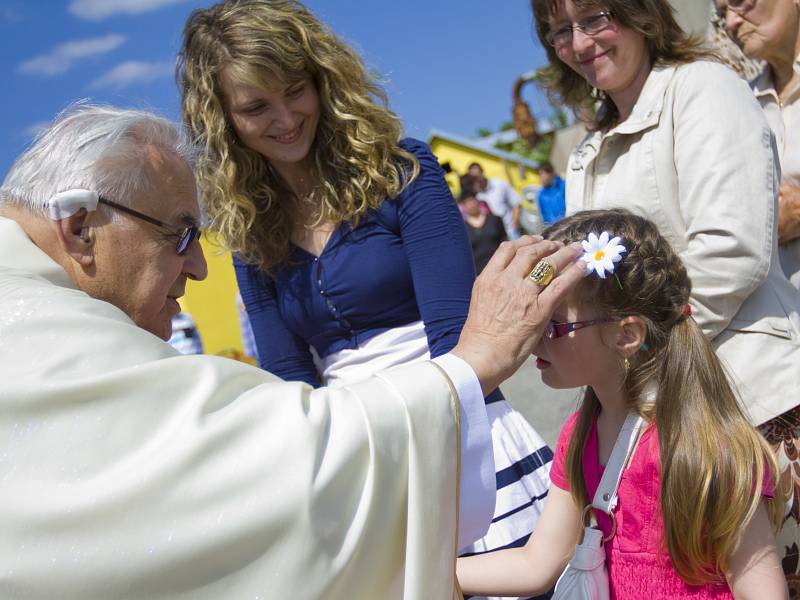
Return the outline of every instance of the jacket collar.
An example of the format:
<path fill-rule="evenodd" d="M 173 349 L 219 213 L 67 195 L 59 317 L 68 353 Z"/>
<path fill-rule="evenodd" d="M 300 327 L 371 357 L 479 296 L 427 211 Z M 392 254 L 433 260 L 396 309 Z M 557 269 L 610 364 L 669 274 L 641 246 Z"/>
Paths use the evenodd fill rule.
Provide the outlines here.
<path fill-rule="evenodd" d="M 56 263 L 52 258 L 35 245 L 16 221 L 0 216 L 0 267 L 25 271 L 40 277 L 60 287 L 78 289 L 61 266 Z"/>
<path fill-rule="evenodd" d="M 654 66 L 651 71 L 629 117 L 623 122 L 611 129 L 608 134 L 618 133 L 623 134 L 637 133 L 655 125 L 659 120 L 663 107 L 667 89 L 675 73 L 676 67 L 672 66 Z"/>
<path fill-rule="evenodd" d="M 772 96 L 776 102 L 779 102 L 779 96 L 776 90 L 772 70 L 769 64 L 765 64 L 763 69 L 756 78 L 751 81 L 751 86 L 756 97 L 761 98 L 767 96 Z M 796 74 L 800 75 L 800 54 L 795 59 L 793 67 Z M 800 84 L 788 95 L 789 99 L 796 97 L 800 92 Z"/>
<path fill-rule="evenodd" d="M 585 169 L 597 154 L 605 138 L 618 134 L 633 134 L 641 132 L 652 127 L 658 123 L 662 112 L 667 90 L 676 70 L 675 66 L 655 66 L 651 71 L 629 117 L 624 121 L 607 132 L 599 131 L 589 133 L 582 143 L 575 149 L 569 164 L 569 168 L 574 171 Z"/>

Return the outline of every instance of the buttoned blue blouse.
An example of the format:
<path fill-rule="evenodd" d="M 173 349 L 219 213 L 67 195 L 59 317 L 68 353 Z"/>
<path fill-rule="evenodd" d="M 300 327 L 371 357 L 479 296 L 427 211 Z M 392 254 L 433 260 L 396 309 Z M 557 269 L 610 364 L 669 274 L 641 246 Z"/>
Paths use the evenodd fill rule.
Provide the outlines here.
<path fill-rule="evenodd" d="M 320 381 L 308 347 L 312 345 L 320 357 L 345 349 L 354 349 L 374 336 L 395 327 L 423 320 L 431 357 L 443 355 L 454 347 L 466 318 L 474 276 L 473 261 L 465 227 L 437 160 L 426 144 L 414 139 L 403 139 L 399 145 L 416 156 L 420 164 L 420 173 L 394 200 L 386 199 L 378 209 L 371 211 L 354 227 L 347 222 L 335 229 L 319 257 L 292 244 L 289 263 L 281 267 L 270 277 L 258 268 L 234 258 L 235 271 L 242 298 L 253 329 L 261 367 L 286 380 L 300 380 L 319 387 Z"/>

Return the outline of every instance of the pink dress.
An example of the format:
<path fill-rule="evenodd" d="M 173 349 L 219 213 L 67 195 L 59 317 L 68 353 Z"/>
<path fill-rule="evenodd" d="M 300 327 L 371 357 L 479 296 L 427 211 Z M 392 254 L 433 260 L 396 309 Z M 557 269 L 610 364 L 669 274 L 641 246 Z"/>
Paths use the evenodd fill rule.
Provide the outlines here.
<path fill-rule="evenodd" d="M 663 543 L 663 522 L 659 498 L 660 470 L 660 458 L 657 431 L 651 423 L 644 431 L 629 467 L 623 472 L 618 491 L 618 503 L 615 513 L 617 524 L 616 534 L 605 546 L 609 574 L 611 599 L 623 600 L 734 599 L 727 583 L 696 586 L 686 584 L 673 568 Z M 583 459 L 584 474 L 589 497 L 593 497 L 605 467 L 599 464 L 597 426 L 595 420 L 588 437 Z M 569 490 L 565 469 L 565 459 L 569 441 L 577 421 L 577 412 L 568 419 L 560 434 L 550 475 L 552 483 L 565 490 Z M 611 519 L 600 511 L 594 511 L 599 525 L 606 536 L 612 531 Z"/>

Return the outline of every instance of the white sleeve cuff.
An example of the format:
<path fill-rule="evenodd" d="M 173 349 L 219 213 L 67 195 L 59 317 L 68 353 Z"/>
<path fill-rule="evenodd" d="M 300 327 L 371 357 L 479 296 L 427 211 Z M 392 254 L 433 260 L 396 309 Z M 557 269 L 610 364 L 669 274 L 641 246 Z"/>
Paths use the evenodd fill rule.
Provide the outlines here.
<path fill-rule="evenodd" d="M 459 521 L 458 544 L 459 550 L 485 535 L 493 517 L 495 505 L 496 485 L 495 467 L 492 446 L 491 431 L 481 387 L 476 375 L 468 363 L 460 358 L 451 354 L 446 354 L 431 360 L 446 372 L 457 393 L 461 411 L 461 468 L 459 498 Z"/>

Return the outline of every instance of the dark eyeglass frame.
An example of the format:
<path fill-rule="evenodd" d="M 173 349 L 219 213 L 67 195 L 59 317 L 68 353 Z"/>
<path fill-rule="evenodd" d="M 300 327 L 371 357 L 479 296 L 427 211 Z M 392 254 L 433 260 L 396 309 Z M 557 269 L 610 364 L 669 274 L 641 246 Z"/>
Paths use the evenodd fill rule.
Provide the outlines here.
<path fill-rule="evenodd" d="M 614 17 L 612 11 L 602 11 L 598 13 L 585 18 L 578 22 L 561 28 L 556 31 L 549 30 L 545 36 L 546 41 L 553 47 L 562 47 L 571 42 L 575 30 L 581 30 L 585 36 L 592 37 L 600 33 L 609 27 Z M 569 38 L 564 37 L 563 41 L 556 38 L 562 34 L 566 34 L 569 31 Z M 598 18 L 601 22 L 590 23 Z"/>
<path fill-rule="evenodd" d="M 173 233 L 178 239 L 176 246 L 176 251 L 179 256 L 185 255 L 194 240 L 200 237 L 200 228 L 196 225 L 188 225 L 178 232 L 170 225 L 153 217 L 147 215 L 133 209 L 100 196 L 98 200 L 101 203 L 162 228 Z"/>
<path fill-rule="evenodd" d="M 573 322 L 558 322 L 554 320 L 549 321 L 546 327 L 543 335 L 548 339 L 556 339 L 577 330 L 594 325 L 615 322 L 620 319 L 613 317 L 604 317 L 606 318 L 588 320 Z"/>

